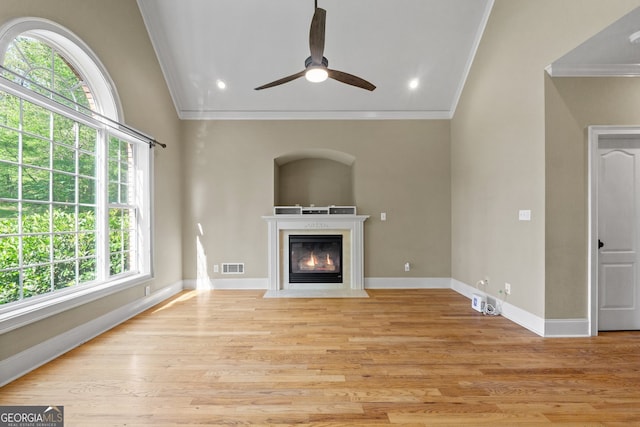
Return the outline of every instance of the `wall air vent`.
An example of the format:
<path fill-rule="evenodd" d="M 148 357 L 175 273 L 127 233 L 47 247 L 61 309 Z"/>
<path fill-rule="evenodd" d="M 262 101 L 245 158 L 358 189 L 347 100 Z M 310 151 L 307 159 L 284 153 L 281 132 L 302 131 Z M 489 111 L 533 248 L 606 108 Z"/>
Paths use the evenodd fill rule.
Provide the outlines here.
<path fill-rule="evenodd" d="M 244 263 L 222 263 L 222 274 L 244 274 Z"/>

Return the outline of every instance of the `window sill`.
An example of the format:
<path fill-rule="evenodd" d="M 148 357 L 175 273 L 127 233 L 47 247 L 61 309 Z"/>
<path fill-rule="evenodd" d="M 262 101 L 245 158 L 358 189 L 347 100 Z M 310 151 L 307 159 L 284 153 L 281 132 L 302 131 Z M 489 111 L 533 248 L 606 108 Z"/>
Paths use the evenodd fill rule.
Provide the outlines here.
<path fill-rule="evenodd" d="M 10 307 L 0 308 L 0 335 L 63 312 L 144 283 L 153 277 L 149 274 L 138 274 L 99 285 L 80 287 L 72 291 L 49 297 L 21 303 Z"/>

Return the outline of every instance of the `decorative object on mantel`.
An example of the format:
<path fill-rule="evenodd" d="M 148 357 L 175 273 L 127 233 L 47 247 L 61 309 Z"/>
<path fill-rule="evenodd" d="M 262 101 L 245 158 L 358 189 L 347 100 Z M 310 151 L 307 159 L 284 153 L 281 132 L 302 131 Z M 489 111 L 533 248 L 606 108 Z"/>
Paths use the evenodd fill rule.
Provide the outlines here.
<path fill-rule="evenodd" d="M 274 207 L 274 215 L 356 215 L 356 206 L 336 206 L 334 205 L 326 207 L 316 207 L 312 205 L 311 207 L 293 206 L 278 206 Z"/>

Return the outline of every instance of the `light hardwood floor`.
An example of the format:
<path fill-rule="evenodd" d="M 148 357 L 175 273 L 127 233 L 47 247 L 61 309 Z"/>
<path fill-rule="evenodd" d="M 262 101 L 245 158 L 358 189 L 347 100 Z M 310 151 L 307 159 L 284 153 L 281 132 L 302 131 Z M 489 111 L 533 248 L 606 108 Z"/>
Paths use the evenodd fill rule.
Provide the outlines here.
<path fill-rule="evenodd" d="M 263 299 L 261 291 L 184 292 L 1 389 L 0 405 L 64 405 L 66 427 L 113 426 L 256 425 L 314 425 L 333 426 L 399 424 L 408 425 L 477 425 L 481 424 L 538 425 L 554 423 L 569 425 L 640 425 L 640 332 L 604 333 L 595 338 L 543 339 L 503 318 L 484 316 L 471 310 L 469 300 L 449 290 L 371 290 L 369 299 Z"/>

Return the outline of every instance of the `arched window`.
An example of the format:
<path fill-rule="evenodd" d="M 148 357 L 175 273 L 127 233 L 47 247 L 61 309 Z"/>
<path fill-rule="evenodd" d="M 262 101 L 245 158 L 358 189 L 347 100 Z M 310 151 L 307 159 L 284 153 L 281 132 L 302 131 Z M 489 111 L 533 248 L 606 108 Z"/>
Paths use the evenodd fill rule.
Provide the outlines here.
<path fill-rule="evenodd" d="M 121 130 L 116 121 L 122 120 L 116 94 L 106 70 L 87 46 L 69 31 L 50 21 L 35 19 L 19 19 L 0 27 L 0 117 L 0 315 L 11 309 L 50 299 L 76 297 L 110 287 L 121 287 L 150 275 L 150 154 L 146 143 Z"/>

